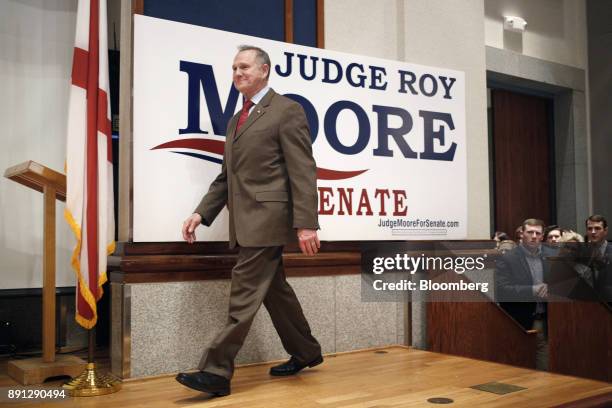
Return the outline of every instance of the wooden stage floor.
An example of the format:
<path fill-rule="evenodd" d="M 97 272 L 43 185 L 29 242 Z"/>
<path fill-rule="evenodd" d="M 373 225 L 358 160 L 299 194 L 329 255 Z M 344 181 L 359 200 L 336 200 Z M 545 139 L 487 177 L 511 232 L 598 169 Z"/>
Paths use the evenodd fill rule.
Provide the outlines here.
<path fill-rule="evenodd" d="M 36 401 L 5 404 L 6 398 L 1 401 L 8 407 L 119 407 L 123 408 L 214 407 L 239 408 L 262 407 L 323 407 L 330 408 L 434 407 L 440 405 L 428 402 L 429 398 L 445 398 L 454 400 L 446 407 L 548 407 L 596 396 L 600 403 L 606 393 L 609 401 L 598 406 L 612 406 L 612 384 L 502 365 L 488 362 L 429 352 L 397 346 L 382 349 L 332 355 L 326 356 L 323 364 L 314 368 L 305 370 L 297 376 L 276 378 L 268 375 L 270 364 L 241 367 L 237 369 L 232 385 L 232 395 L 220 398 L 210 398 L 205 394 L 190 390 L 176 382 L 173 375 L 124 381 L 122 390 L 116 394 L 87 398 L 72 398 L 67 400 L 43 403 Z M 477 390 L 469 387 L 489 382 L 499 382 L 526 388 L 503 395 Z M 5 379 L 1 383 L 5 398 L 8 384 Z"/>

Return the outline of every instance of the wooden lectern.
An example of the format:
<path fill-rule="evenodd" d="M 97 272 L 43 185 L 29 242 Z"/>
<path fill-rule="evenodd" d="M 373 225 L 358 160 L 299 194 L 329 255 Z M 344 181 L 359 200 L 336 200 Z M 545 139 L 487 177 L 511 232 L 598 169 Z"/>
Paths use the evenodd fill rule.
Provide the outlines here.
<path fill-rule="evenodd" d="M 8 374 L 18 382 L 25 385 L 42 383 L 49 377 L 68 375 L 74 377 L 80 374 L 86 367 L 86 362 L 76 356 L 64 355 L 55 356 L 55 310 L 56 306 L 55 285 L 56 252 L 55 231 L 56 214 L 55 199 L 66 201 L 66 176 L 33 161 L 28 161 L 6 169 L 4 176 L 19 183 L 43 193 L 44 206 L 43 263 L 43 316 L 42 342 L 43 354 L 42 358 L 37 358 L 9 361 L 8 366 Z"/>

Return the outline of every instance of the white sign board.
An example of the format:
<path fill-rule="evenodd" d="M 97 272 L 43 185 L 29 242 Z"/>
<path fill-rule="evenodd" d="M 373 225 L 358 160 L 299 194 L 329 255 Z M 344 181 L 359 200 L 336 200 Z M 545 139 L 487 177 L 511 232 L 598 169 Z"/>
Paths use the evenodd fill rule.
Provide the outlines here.
<path fill-rule="evenodd" d="M 181 224 L 193 211 L 220 170 L 227 122 L 242 106 L 241 98 L 232 84 L 231 64 L 240 44 L 259 46 L 269 53 L 272 63 L 270 86 L 278 93 L 289 96 L 302 104 L 309 120 L 318 175 L 320 238 L 324 240 L 394 240 L 465 239 L 467 234 L 467 190 L 464 74 L 457 71 L 362 56 L 296 45 L 137 15 L 134 29 L 133 188 L 133 241 L 181 241 Z M 228 213 L 224 210 L 210 228 L 202 227 L 197 230 L 198 240 L 227 241 Z"/>

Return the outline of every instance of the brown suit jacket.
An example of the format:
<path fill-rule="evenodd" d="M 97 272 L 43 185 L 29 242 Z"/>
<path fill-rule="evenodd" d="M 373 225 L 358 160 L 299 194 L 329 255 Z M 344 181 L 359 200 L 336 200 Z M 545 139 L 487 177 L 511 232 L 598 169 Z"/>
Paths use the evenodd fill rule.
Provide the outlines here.
<path fill-rule="evenodd" d="M 228 124 L 222 169 L 195 211 L 202 216 L 202 224 L 209 226 L 226 204 L 229 211 L 229 243 L 231 249 L 237 244 L 247 247 L 279 246 L 296 240 L 296 228 L 318 229 L 316 175 L 316 166 L 312 153 L 311 140 L 307 120 L 302 107 L 297 102 L 275 93 L 271 88 L 261 101 L 255 105 L 248 118 L 236 134 L 235 129 L 241 112 L 234 115 Z"/>

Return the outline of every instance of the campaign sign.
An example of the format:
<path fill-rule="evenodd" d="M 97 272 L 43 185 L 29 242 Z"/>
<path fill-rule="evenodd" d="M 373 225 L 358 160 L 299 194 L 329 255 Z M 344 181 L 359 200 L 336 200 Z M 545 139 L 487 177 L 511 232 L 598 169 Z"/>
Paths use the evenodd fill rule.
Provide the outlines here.
<path fill-rule="evenodd" d="M 293 99 L 302 105 L 308 120 L 317 168 L 318 208 L 321 240 L 432 240 L 465 239 L 467 232 L 467 187 L 465 113 L 465 80 L 463 72 L 296 45 L 196 26 L 136 15 L 134 25 L 133 162 L 133 241 L 180 241 L 182 223 L 193 211 L 221 169 L 228 120 L 242 107 L 242 98 L 232 84 L 231 66 L 239 45 L 255 45 L 269 52 L 272 65 L 269 85 L 278 93 Z M 225 209 L 211 226 L 197 229 L 197 239 L 207 241 L 227 241 L 228 215 Z"/>

